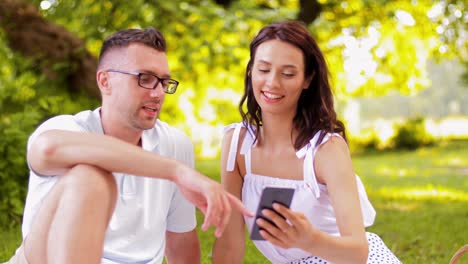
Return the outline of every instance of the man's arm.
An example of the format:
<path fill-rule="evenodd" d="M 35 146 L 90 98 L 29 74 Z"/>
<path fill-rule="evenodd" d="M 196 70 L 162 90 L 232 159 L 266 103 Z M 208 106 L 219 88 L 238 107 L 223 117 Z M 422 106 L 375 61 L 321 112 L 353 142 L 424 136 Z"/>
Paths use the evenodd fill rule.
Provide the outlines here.
<path fill-rule="evenodd" d="M 189 231 L 191 232 L 178 233 L 167 231 L 166 234 L 166 246 L 165 253 L 166 259 L 168 264 L 175 264 L 182 263 L 180 264 L 188 263 L 192 263 L 196 264 L 200 263 L 200 246 L 197 234 L 195 230 Z"/>
<path fill-rule="evenodd" d="M 120 172 L 148 177 L 165 179 L 173 181 L 178 185 L 183 195 L 204 213 L 205 218 L 201 229 L 205 230 L 212 225 L 217 227 L 214 235 L 220 236 L 224 230 L 231 214 L 231 206 L 245 215 L 252 216 L 237 198 L 226 192 L 220 184 L 178 161 L 158 155 L 131 144 L 110 136 L 89 133 L 58 130 L 49 130 L 41 134 L 31 143 L 28 153 L 28 162 L 33 170 L 42 175 L 60 175 L 79 164 L 93 165 L 110 172 Z"/>
<path fill-rule="evenodd" d="M 175 177 L 178 169 L 185 167 L 183 164 L 162 156 L 153 154 L 136 146 L 110 136 L 91 133 L 60 130 L 50 130 L 41 134 L 32 142 L 28 152 L 28 163 L 34 171 L 42 175 L 61 175 L 76 165 L 81 164 L 92 165 L 111 172 L 124 172 L 136 175 L 141 175 L 165 179 L 175 181 Z M 156 176 L 154 168 L 158 168 Z"/>

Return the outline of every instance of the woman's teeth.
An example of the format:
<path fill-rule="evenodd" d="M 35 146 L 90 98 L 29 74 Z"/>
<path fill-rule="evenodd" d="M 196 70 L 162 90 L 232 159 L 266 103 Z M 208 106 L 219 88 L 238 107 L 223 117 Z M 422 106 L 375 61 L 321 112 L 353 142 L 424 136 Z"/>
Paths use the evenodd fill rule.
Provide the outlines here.
<path fill-rule="evenodd" d="M 278 99 L 282 97 L 283 96 L 272 94 L 267 92 L 263 92 L 263 93 L 267 98 L 272 99 Z"/>

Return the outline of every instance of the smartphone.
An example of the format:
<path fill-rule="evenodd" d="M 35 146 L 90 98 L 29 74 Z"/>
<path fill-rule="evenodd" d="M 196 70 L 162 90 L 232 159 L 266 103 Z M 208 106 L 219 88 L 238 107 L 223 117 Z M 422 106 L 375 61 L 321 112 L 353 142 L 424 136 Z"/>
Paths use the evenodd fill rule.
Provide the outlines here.
<path fill-rule="evenodd" d="M 264 238 L 260 235 L 259 231 L 261 230 L 259 226 L 255 223 L 258 218 L 262 218 L 274 225 L 272 222 L 265 218 L 263 216 L 261 212 L 264 209 L 269 209 L 274 211 L 273 206 L 272 208 L 273 203 L 278 203 L 288 208 L 290 207 L 291 203 L 294 193 L 294 189 L 290 188 L 272 187 L 267 187 L 263 189 L 260 200 L 258 205 L 256 214 L 252 229 L 251 228 L 250 239 L 253 240 L 264 240 Z"/>

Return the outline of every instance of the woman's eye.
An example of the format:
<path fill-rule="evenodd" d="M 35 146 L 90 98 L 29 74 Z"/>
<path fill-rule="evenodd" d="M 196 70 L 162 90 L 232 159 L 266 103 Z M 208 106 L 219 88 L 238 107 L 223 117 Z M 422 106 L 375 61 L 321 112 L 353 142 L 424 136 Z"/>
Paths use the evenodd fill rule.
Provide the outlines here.
<path fill-rule="evenodd" d="M 267 69 L 258 69 L 259 71 L 265 73 L 270 71 Z"/>
<path fill-rule="evenodd" d="M 284 73 L 282 74 L 286 77 L 292 77 L 295 75 L 292 73 Z"/>

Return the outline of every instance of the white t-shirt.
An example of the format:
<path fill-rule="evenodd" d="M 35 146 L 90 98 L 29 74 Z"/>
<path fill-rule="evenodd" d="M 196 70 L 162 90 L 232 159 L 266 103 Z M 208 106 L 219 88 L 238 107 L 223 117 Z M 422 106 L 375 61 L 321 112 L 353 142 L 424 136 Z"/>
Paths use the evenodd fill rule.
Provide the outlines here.
<path fill-rule="evenodd" d="M 106 232 L 102 263 L 162 263 L 164 256 L 166 231 L 182 233 L 192 231 L 196 226 L 195 207 L 183 197 L 175 183 L 167 180 L 140 177 L 118 173 L 113 173 L 117 183 L 118 193 L 116 207 Z M 177 159 L 193 168 L 194 164 L 193 146 L 190 140 L 183 132 L 170 126 L 166 123 L 158 120 L 154 128 L 144 131 L 142 137 L 142 147 L 146 150 L 164 156 Z M 54 117 L 42 123 L 30 137 L 28 143 L 28 149 L 37 136 L 46 131 L 55 129 L 103 134 L 99 108 L 93 111 L 84 111 L 74 115 L 63 115 Z M 36 215 L 45 197 L 57 181 L 58 177 L 38 176 L 31 169 L 22 227 L 23 239 L 28 235 Z"/>

